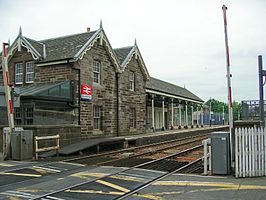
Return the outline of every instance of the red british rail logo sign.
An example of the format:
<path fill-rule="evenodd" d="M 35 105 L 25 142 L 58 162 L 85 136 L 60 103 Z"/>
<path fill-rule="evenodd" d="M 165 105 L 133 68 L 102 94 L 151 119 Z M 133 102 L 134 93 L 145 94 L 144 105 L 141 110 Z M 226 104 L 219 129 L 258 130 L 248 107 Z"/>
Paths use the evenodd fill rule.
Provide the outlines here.
<path fill-rule="evenodd" d="M 81 100 L 84 101 L 91 101 L 92 99 L 92 90 L 93 90 L 91 86 L 84 84 L 82 84 L 81 87 Z"/>

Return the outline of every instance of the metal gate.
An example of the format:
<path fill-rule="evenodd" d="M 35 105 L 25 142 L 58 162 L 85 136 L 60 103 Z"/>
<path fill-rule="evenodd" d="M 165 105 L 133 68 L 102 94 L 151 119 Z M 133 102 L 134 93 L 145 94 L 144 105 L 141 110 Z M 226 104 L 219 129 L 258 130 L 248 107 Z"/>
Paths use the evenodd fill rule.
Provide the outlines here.
<path fill-rule="evenodd" d="M 266 128 L 236 128 L 235 131 L 235 177 L 246 177 L 265 176 L 266 174 Z"/>

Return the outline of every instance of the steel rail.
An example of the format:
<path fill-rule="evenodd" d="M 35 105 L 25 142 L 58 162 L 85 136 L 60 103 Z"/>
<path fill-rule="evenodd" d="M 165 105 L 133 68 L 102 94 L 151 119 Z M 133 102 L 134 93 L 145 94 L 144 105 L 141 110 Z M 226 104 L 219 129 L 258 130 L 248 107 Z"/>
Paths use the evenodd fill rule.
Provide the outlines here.
<path fill-rule="evenodd" d="M 195 136 L 193 136 L 182 138 L 176 139 L 162 142 L 154 143 L 146 145 L 139 146 L 137 147 L 133 147 L 125 149 L 116 150 L 116 151 L 100 153 L 92 155 L 85 156 L 76 158 L 72 158 L 63 160 L 60 162 L 73 162 L 81 160 L 89 159 L 94 158 L 98 158 L 100 156 L 107 156 L 119 153 L 121 153 L 135 150 L 144 149 L 150 147 L 166 144 L 168 144 L 185 140 L 190 139 L 207 136 L 209 134 L 199 134 Z"/>
<path fill-rule="evenodd" d="M 161 152 L 165 150 L 174 148 L 182 146 L 189 144 L 194 144 L 192 143 L 202 140 L 200 139 L 196 139 L 198 140 L 194 140 L 181 143 L 172 145 L 170 146 L 165 147 L 158 149 L 153 150 L 141 153 L 129 156 L 130 157 L 124 158 L 119 158 L 112 160 L 106 161 L 99 163 L 96 164 L 99 165 L 103 165 L 105 164 L 114 162 L 128 159 L 133 158 L 139 157 L 145 155 L 150 155 L 155 154 L 159 152 Z"/>
<path fill-rule="evenodd" d="M 201 158 L 200 158 L 196 160 L 175 170 L 174 170 L 171 172 L 166 173 L 152 180 L 151 180 L 144 184 L 138 187 L 137 188 L 126 193 L 115 199 L 117 200 L 121 200 L 133 195 L 134 194 L 146 188 L 154 183 L 159 181 L 173 174 L 181 171 L 195 164 L 196 163 L 200 162 L 203 159 Z"/>

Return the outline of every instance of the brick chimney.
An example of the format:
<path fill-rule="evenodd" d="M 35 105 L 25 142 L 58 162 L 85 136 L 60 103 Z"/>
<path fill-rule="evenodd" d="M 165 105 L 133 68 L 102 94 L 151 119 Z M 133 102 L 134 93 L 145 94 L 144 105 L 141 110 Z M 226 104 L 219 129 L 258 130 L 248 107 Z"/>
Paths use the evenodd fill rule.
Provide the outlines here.
<path fill-rule="evenodd" d="M 90 27 L 87 27 L 87 32 L 90 32 Z"/>

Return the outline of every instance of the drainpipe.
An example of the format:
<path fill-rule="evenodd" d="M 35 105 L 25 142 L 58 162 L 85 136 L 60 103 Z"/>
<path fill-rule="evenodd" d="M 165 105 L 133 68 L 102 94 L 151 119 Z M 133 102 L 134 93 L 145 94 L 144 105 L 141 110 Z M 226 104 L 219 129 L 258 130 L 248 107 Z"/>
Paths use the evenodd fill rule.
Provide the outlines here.
<path fill-rule="evenodd" d="M 119 137 L 120 134 L 119 129 L 119 79 L 120 75 L 117 71 L 116 76 L 116 100 L 117 98 L 116 106 L 116 110 L 117 108 L 116 113 L 116 127 L 117 125 L 116 129 L 117 133 L 117 137 Z"/>
<path fill-rule="evenodd" d="M 81 85 L 81 78 L 80 69 L 78 68 L 74 68 L 72 64 L 72 67 L 73 69 L 78 71 L 78 107 L 79 111 L 78 114 L 79 112 L 78 117 L 78 125 L 82 124 L 81 123 L 81 96 L 80 92 L 81 88 L 80 89 Z"/>

